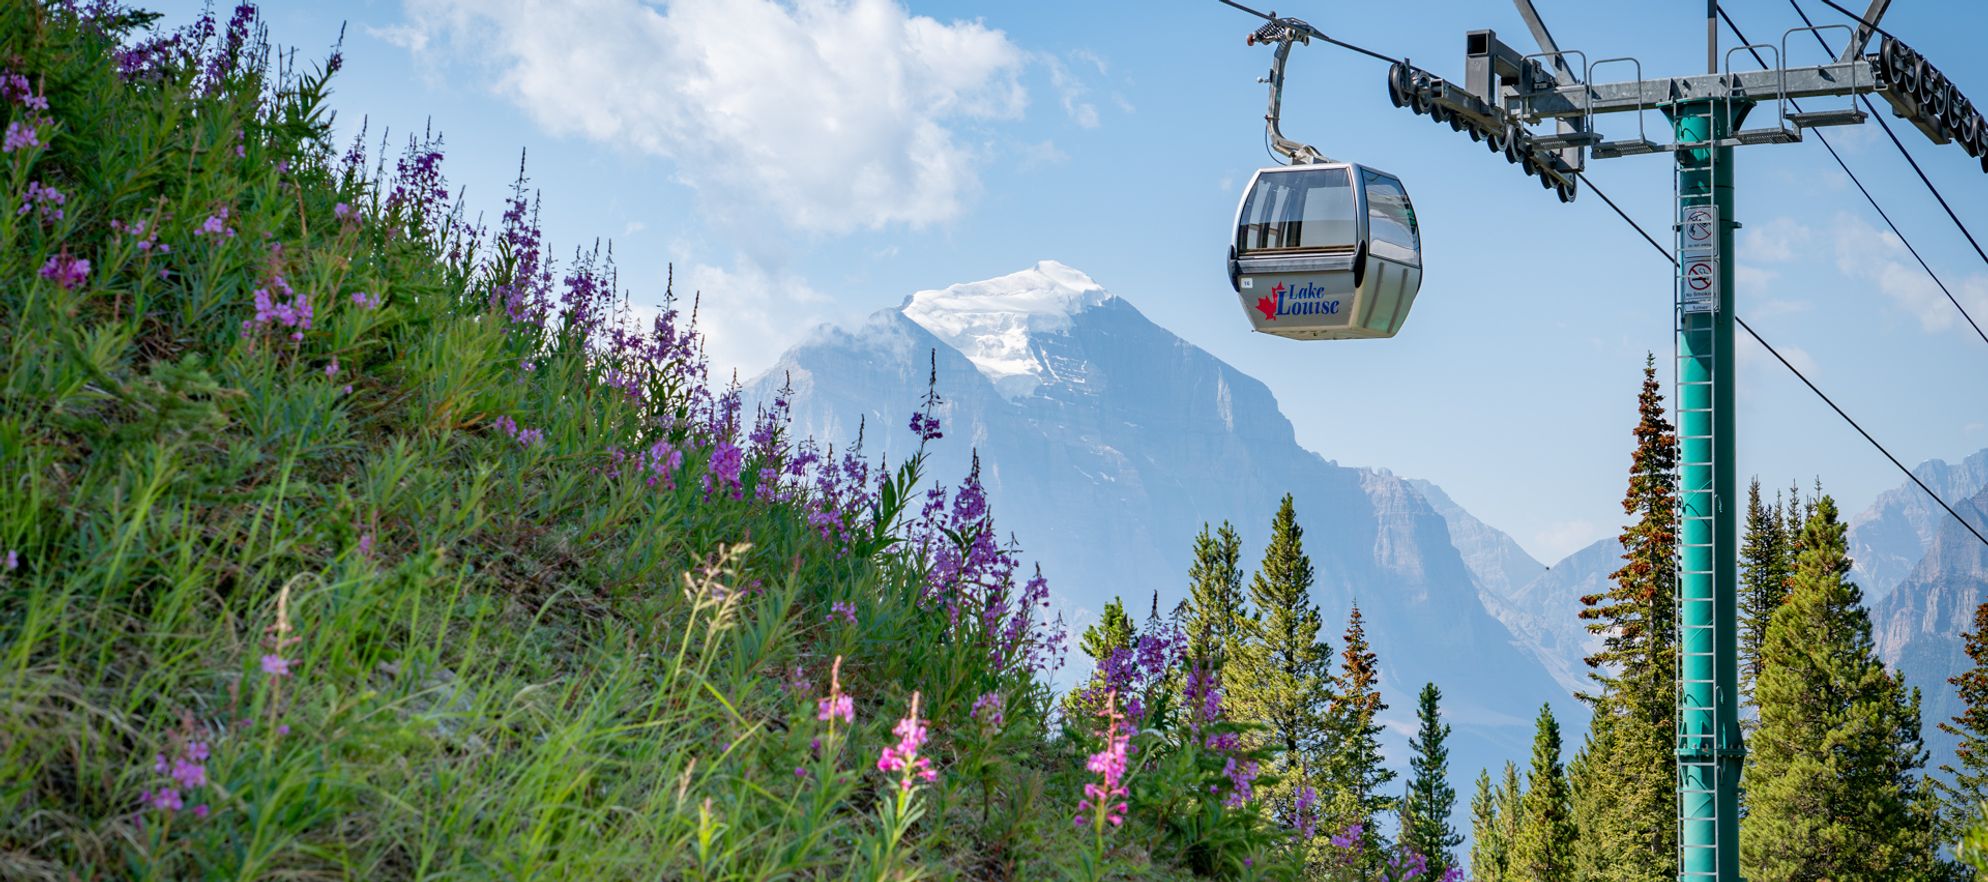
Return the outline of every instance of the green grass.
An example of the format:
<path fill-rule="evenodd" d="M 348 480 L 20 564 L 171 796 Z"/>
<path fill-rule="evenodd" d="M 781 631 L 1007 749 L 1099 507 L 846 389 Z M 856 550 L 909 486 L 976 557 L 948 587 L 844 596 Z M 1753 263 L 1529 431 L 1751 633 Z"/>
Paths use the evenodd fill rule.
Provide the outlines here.
<path fill-rule="evenodd" d="M 34 879 L 830 879 L 1143 877 L 1244 873 L 1240 855 L 1267 849 L 1254 812 L 1224 814 L 1203 791 L 1216 761 L 1166 746 L 1163 727 L 1141 737 L 1173 770 L 1145 779 L 1132 822 L 1106 842 L 1069 823 L 1096 739 L 1055 730 L 1038 670 L 964 615 L 957 624 L 930 594 L 932 544 L 908 541 L 922 490 L 901 470 L 876 504 L 846 504 L 825 538 L 818 463 L 762 499 L 758 468 L 787 466 L 806 449 L 785 438 L 748 445 L 688 350 L 648 351 L 571 317 L 514 322 L 503 302 L 538 266 L 521 193 L 514 235 L 468 228 L 448 205 L 392 195 L 424 173 L 417 144 L 397 174 L 371 173 L 329 145 L 323 69 L 271 72 L 251 36 L 231 55 L 226 29 L 129 77 L 118 73 L 117 44 L 141 42 L 140 19 L 14 2 L 0 5 L 0 69 L 24 75 L 50 107 L 44 114 L 10 93 L 5 121 L 36 125 L 42 145 L 0 154 L 10 206 L 34 180 L 64 193 L 61 220 L 0 210 L 0 550 L 15 556 L 0 585 L 0 877 Z M 939 779 L 903 800 L 874 762 L 918 691 Z M 280 318 L 256 325 L 255 291 L 280 276 L 312 305 L 312 322 L 294 342 Z M 180 811 L 146 805 L 167 783 L 156 758 L 184 757 L 196 741 L 208 749 L 203 784 L 179 788 Z M 722 440 L 749 449 L 738 495 L 703 488 L 709 452 Z M 815 712 L 837 658 L 856 724 L 831 736 Z M 673 486 L 652 483 L 630 459 L 661 439 L 686 452 Z M 86 280 L 67 287 L 41 270 L 66 256 L 90 261 Z M 991 727 L 969 710 L 988 691 L 1002 696 L 1006 722 Z M 594 265 L 595 309 L 615 305 L 611 266 Z M 231 235 L 199 232 L 225 208 Z M 544 435 L 521 445 L 499 418 Z M 268 655 L 288 660 L 287 677 L 263 670 Z M 139 221 L 169 253 L 128 232 Z"/>

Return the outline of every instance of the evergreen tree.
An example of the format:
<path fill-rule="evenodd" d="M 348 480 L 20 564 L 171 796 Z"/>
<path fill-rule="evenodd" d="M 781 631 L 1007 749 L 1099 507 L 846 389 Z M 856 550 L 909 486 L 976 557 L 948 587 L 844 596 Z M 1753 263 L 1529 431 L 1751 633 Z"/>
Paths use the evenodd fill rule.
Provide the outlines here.
<path fill-rule="evenodd" d="M 1411 742 L 1410 778 L 1400 808 L 1400 841 L 1402 846 L 1428 858 L 1428 878 L 1441 879 L 1448 869 L 1457 864 L 1455 848 L 1463 839 L 1452 826 L 1451 817 L 1456 801 L 1456 793 L 1448 780 L 1447 743 L 1451 727 L 1441 722 L 1439 705 L 1441 693 L 1435 683 L 1427 683 L 1420 693 L 1418 701 L 1419 730 Z M 1479 778 L 1480 793 L 1488 798 L 1489 776 Z"/>
<path fill-rule="evenodd" d="M 1225 521 L 1213 534 L 1205 523 L 1194 541 L 1194 559 L 1189 572 L 1190 585 L 1185 628 L 1188 639 L 1186 657 L 1190 666 L 1199 666 L 1217 670 L 1234 654 L 1242 622 L 1248 617 L 1244 604 L 1240 538 L 1232 525 Z"/>
<path fill-rule="evenodd" d="M 1132 647 L 1136 640 L 1137 632 L 1134 624 L 1126 612 L 1121 598 L 1114 597 L 1106 606 L 1098 621 L 1087 628 L 1080 639 L 1080 649 L 1100 665 L 1115 651 Z"/>
<path fill-rule="evenodd" d="M 1759 479 L 1755 477 L 1750 486 L 1740 564 L 1739 607 L 1741 631 L 1739 637 L 1741 691 L 1750 705 L 1760 670 L 1759 652 L 1771 615 L 1786 597 L 1789 563 L 1782 505 L 1778 499 L 1771 506 L 1762 502 Z"/>
<path fill-rule="evenodd" d="M 1675 614 L 1677 533 L 1675 468 L 1678 460 L 1676 432 L 1666 418 L 1653 358 L 1647 359 L 1639 399 L 1634 451 L 1622 510 L 1632 518 L 1620 536 L 1625 558 L 1606 591 L 1584 597 L 1581 614 L 1591 631 L 1603 635 L 1603 648 L 1588 660 L 1596 689 L 1582 696 L 1592 707 L 1590 736 L 1570 769 L 1569 783 L 1579 841 L 1571 855 L 1582 878 L 1616 882 L 1666 882 L 1676 877 L 1673 707 L 1676 684 Z"/>
<path fill-rule="evenodd" d="M 1500 810 L 1503 802 L 1502 789 L 1494 791 L 1488 771 L 1480 771 L 1471 804 L 1472 814 L 1472 845 L 1470 857 L 1471 878 L 1477 882 L 1503 882 L 1508 842 Z"/>
<path fill-rule="evenodd" d="M 1273 520 L 1272 534 L 1261 565 L 1249 587 L 1254 613 L 1242 621 L 1243 639 L 1236 658 L 1229 663 L 1228 698 L 1237 719 L 1251 721 L 1263 727 L 1255 739 L 1276 754 L 1268 770 L 1277 774 L 1277 782 L 1264 790 L 1275 815 L 1289 821 L 1292 797 L 1299 785 L 1317 787 L 1322 777 L 1332 695 L 1329 649 L 1319 637 L 1321 616 L 1309 596 L 1315 573 L 1302 545 L 1303 530 L 1297 521 L 1292 497 L 1286 494 Z"/>
<path fill-rule="evenodd" d="M 1518 875 L 1512 859 L 1512 850 L 1518 838 L 1525 792 L 1520 773 L 1515 763 L 1507 760 L 1497 794 L 1499 802 L 1500 834 L 1504 843 L 1501 877 L 1512 882 L 1524 882 Z"/>
<path fill-rule="evenodd" d="M 1804 526 L 1787 600 L 1772 615 L 1761 649 L 1762 671 L 1756 686 L 1760 723 L 1749 748 L 1747 773 L 1748 812 L 1740 834 L 1745 876 L 1754 882 L 1796 882 L 1800 880 L 1916 880 L 1929 878 L 1935 867 L 1932 806 L 1917 776 L 1925 758 L 1920 735 L 1919 696 L 1877 658 L 1859 589 L 1846 578 L 1851 566 L 1843 526 L 1832 499 L 1819 495 Z"/>
<path fill-rule="evenodd" d="M 1376 717 L 1387 708 L 1378 692 L 1378 662 L 1365 636 L 1363 618 L 1356 601 L 1352 607 L 1344 637 L 1340 671 L 1333 678 L 1334 693 L 1329 709 L 1332 734 L 1328 779 L 1327 829 L 1336 833 L 1359 825 L 1368 847 L 1361 851 L 1375 863 L 1367 869 L 1377 869 L 1382 856 L 1374 818 L 1394 801 L 1382 791 L 1397 774 L 1384 766 L 1379 737 L 1384 728 Z"/>
<path fill-rule="evenodd" d="M 1941 842 L 1955 842 L 1960 832 L 1981 817 L 1981 807 L 1988 802 L 1988 601 L 1975 608 L 1973 631 L 1963 633 L 1964 650 L 1972 665 L 1949 679 L 1963 704 L 1963 710 L 1949 721 L 1940 722 L 1939 729 L 1957 739 L 1954 762 L 1939 767 L 1946 780 L 1932 779 L 1933 786 L 1942 803 L 1944 825 Z"/>
<path fill-rule="evenodd" d="M 1573 848 L 1575 829 L 1571 816 L 1569 784 L 1560 759 L 1560 732 L 1549 705 L 1543 705 L 1538 719 L 1526 789 L 1520 802 L 1518 828 L 1510 846 L 1506 878 L 1515 882 L 1570 882 L 1574 879 Z"/>
<path fill-rule="evenodd" d="M 1667 707 L 1670 698 L 1676 570 L 1677 532 L 1676 470 L 1679 454 L 1675 430 L 1666 418 L 1653 355 L 1647 358 L 1638 403 L 1639 421 L 1633 432 L 1636 441 L 1622 510 L 1634 519 L 1620 536 L 1625 564 L 1611 575 L 1611 584 L 1607 591 L 1582 597 L 1581 618 L 1588 621 L 1589 631 L 1603 635 L 1603 648 L 1588 660 L 1592 676 L 1606 691 L 1619 677 L 1637 681 L 1624 686 L 1637 698 L 1660 693 Z"/>

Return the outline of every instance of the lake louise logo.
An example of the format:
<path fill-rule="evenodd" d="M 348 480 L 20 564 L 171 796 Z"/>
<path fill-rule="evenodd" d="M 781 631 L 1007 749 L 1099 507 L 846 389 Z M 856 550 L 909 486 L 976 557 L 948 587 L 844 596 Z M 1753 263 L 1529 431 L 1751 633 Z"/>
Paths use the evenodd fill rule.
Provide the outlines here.
<path fill-rule="evenodd" d="M 1289 288 L 1281 282 L 1271 290 L 1272 297 L 1259 297 L 1254 307 L 1264 315 L 1266 321 L 1275 321 L 1279 316 L 1302 315 L 1337 315 L 1342 302 L 1337 299 L 1325 300 L 1326 290 L 1317 284 L 1307 283 L 1301 287 Z"/>

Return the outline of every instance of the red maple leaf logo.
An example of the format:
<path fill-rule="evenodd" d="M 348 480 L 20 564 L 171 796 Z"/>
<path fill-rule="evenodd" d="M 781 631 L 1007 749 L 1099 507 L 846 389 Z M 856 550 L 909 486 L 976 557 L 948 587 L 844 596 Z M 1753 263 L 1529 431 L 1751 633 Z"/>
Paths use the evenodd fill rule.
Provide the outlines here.
<path fill-rule="evenodd" d="M 1276 308 L 1274 301 L 1270 298 L 1266 297 L 1260 297 L 1257 302 L 1255 308 L 1264 314 L 1265 320 L 1274 321 Z"/>

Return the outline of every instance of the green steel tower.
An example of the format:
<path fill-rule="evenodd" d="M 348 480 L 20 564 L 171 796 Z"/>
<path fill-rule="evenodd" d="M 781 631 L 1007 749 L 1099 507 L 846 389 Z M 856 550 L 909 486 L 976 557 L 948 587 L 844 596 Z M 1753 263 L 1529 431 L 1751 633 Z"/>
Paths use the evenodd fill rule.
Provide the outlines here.
<path fill-rule="evenodd" d="M 1738 787 L 1744 752 L 1738 718 L 1736 583 L 1737 480 L 1734 459 L 1734 298 L 1732 248 L 1734 230 L 1732 149 L 1726 143 L 1752 104 L 1723 98 L 1709 98 L 1666 105 L 1675 133 L 1677 225 L 1676 374 L 1674 385 L 1679 447 L 1678 683 L 1676 733 L 1680 881 L 1739 880 Z"/>
<path fill-rule="evenodd" d="M 1540 51 L 1523 53 L 1487 29 L 1465 32 L 1465 76 L 1456 80 L 1330 36 L 1302 21 L 1252 9 L 1237 0 L 1219 1 L 1268 21 L 1249 42 L 1278 44 L 1268 134 L 1276 139 L 1283 61 L 1291 45 L 1319 40 L 1391 63 L 1386 83 L 1391 103 L 1463 132 L 1567 202 L 1573 201 L 1585 179 L 1585 160 L 1673 153 L 1675 189 L 1674 314 L 1676 369 L 1673 387 L 1679 440 L 1677 609 L 1676 782 L 1680 882 L 1739 882 L 1738 792 L 1745 750 L 1738 719 L 1737 518 L 1740 502 L 1735 459 L 1734 260 L 1733 147 L 1798 143 L 1806 130 L 1864 124 L 1874 94 L 1936 143 L 1955 143 L 1988 168 L 1988 119 L 1916 51 L 1877 25 L 1892 0 L 1872 0 L 1855 24 L 1789 28 L 1778 42 L 1738 46 L 1719 53 L 1719 0 L 1706 0 L 1706 73 L 1692 76 L 1649 76 L 1634 57 L 1595 58 L 1557 45 L 1531 0 L 1512 0 Z M 1811 37 L 1829 58 L 1820 64 L 1789 65 L 1788 53 L 1802 42 Z M 1662 111 L 1673 130 L 1669 144 L 1651 139 L 1642 119 L 1649 111 Z M 1610 139 L 1595 128 L 1598 117 L 1623 113 L 1636 122 Z M 1759 128 L 1743 129 L 1740 123 L 1753 110 L 1776 117 Z M 1839 55 L 1823 35 L 1833 30 L 1847 37 Z M 1634 78 L 1601 83 L 1595 75 L 1603 69 Z M 1753 59 L 1758 68 L 1734 68 L 1735 57 Z M 1865 50 L 1881 34 L 1876 53 Z"/>

